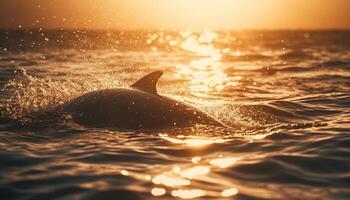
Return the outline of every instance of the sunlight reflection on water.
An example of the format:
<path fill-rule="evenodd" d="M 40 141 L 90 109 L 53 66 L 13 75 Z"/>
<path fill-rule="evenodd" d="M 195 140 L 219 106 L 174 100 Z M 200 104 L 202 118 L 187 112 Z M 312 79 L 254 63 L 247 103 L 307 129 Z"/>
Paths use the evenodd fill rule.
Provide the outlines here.
<path fill-rule="evenodd" d="M 197 166 L 184 170 L 181 172 L 180 173 L 181 176 L 186 178 L 191 179 L 197 176 L 200 176 L 208 174 L 210 172 L 210 168 L 207 166 Z"/>
<path fill-rule="evenodd" d="M 238 192 L 239 191 L 235 188 L 228 188 L 230 189 L 226 189 L 221 192 L 221 196 L 226 197 L 228 197 L 236 195 Z"/>
<path fill-rule="evenodd" d="M 173 176 L 169 175 L 167 175 L 161 174 L 163 175 L 159 175 L 153 178 L 152 181 L 155 184 L 162 184 L 166 186 L 172 187 L 179 186 L 183 186 L 190 185 L 191 182 L 188 180 Z"/>
<path fill-rule="evenodd" d="M 222 54 L 220 49 L 216 49 L 213 44 L 214 40 L 219 36 L 215 33 L 207 30 L 198 35 L 192 34 L 190 32 L 182 33 L 183 41 L 181 41 L 180 46 L 181 49 L 191 52 L 198 57 L 186 64 L 180 63 L 175 66 L 177 70 L 176 75 L 183 78 L 184 77 L 190 82 L 189 87 L 192 93 L 207 93 L 213 91 L 217 92 L 222 91 L 225 87 L 230 86 L 236 86 L 240 77 L 234 77 L 229 78 L 226 73 L 225 73 L 221 63 Z M 236 81 L 232 78 L 238 78 Z"/>
<path fill-rule="evenodd" d="M 208 195 L 217 196 L 228 197 L 236 195 L 238 193 L 238 189 L 231 183 L 224 181 L 218 177 L 213 176 L 210 174 L 211 166 L 207 165 L 197 165 L 190 167 L 184 166 L 182 167 L 176 166 L 172 169 L 167 171 L 161 172 L 161 174 L 157 175 L 152 179 L 152 184 L 158 185 L 151 190 L 151 194 L 154 196 L 160 196 L 165 194 L 166 190 L 158 186 L 162 185 L 172 190 L 171 194 L 172 196 L 184 199 L 190 199 L 204 196 Z M 197 183 L 191 183 L 190 179 L 200 181 L 205 181 L 217 186 L 217 191 L 211 190 L 206 191 L 204 190 L 196 189 Z M 226 164 L 219 167 L 227 167 L 230 165 Z M 176 189 L 180 187 L 182 189 Z M 212 166 L 215 167 L 215 165 Z"/>
<path fill-rule="evenodd" d="M 217 166 L 221 168 L 226 168 L 235 164 L 239 159 L 237 158 L 230 157 L 228 158 L 222 158 L 212 159 L 209 163 L 209 164 Z"/>
<path fill-rule="evenodd" d="M 161 196 L 165 194 L 166 192 L 167 191 L 163 188 L 154 188 L 151 190 L 151 194 L 154 196 Z"/>
<path fill-rule="evenodd" d="M 217 196 L 228 197 L 236 195 L 238 193 L 238 189 L 232 183 L 221 180 L 220 177 L 213 176 L 211 173 L 212 169 L 217 170 L 230 167 L 236 164 L 241 159 L 237 157 L 226 157 L 220 154 L 218 157 L 204 160 L 200 157 L 192 157 L 187 164 L 178 164 L 156 173 L 156 174 L 152 179 L 152 183 L 156 185 L 151 191 L 152 196 L 160 196 L 165 194 L 167 190 L 171 191 L 171 196 L 183 199 L 189 199 L 201 197 L 209 195 L 212 196 Z M 203 147 L 213 144 L 227 142 L 223 139 L 219 138 L 220 139 L 215 138 L 177 135 L 179 136 L 170 137 L 166 134 L 160 134 L 159 136 L 163 139 L 177 145 L 185 145 L 187 149 Z M 205 181 L 217 186 L 217 190 L 208 190 L 208 191 L 196 188 L 197 184 L 196 181 Z M 165 189 L 158 187 L 161 185 L 169 189 Z"/>
<path fill-rule="evenodd" d="M 206 146 L 212 144 L 219 143 L 223 143 L 227 140 L 220 138 L 201 137 L 194 137 L 196 136 L 188 137 L 180 135 L 179 135 L 175 137 L 170 137 L 166 134 L 160 134 L 159 136 L 163 139 L 175 144 L 184 144 L 191 147 L 201 147 Z"/>
<path fill-rule="evenodd" d="M 175 190 L 171 192 L 172 196 L 177 197 L 184 199 L 189 199 L 205 196 L 206 194 L 206 192 L 202 190 L 198 189 L 194 189 L 188 190 L 178 189 L 180 190 Z"/>

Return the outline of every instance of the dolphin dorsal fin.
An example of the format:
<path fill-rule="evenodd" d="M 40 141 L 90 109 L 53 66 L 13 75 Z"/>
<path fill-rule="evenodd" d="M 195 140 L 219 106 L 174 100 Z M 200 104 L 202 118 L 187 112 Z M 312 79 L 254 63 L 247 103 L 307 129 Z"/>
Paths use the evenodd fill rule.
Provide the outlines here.
<path fill-rule="evenodd" d="M 161 71 L 155 71 L 147 75 L 140 79 L 130 86 L 131 87 L 136 88 L 140 90 L 155 94 L 157 94 L 157 91 L 156 86 L 159 79 L 162 76 L 163 72 Z"/>

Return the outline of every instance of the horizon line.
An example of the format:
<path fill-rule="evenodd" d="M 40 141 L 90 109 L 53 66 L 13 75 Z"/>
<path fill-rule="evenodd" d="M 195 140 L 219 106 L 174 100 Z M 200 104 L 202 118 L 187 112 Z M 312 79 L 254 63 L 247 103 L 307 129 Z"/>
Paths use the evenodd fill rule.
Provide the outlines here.
<path fill-rule="evenodd" d="M 48 31 L 78 31 L 76 30 L 83 31 L 143 31 L 147 32 L 158 31 L 164 31 L 168 32 L 185 31 L 198 32 L 203 31 L 224 32 L 233 31 L 231 32 L 237 31 L 235 32 L 244 31 L 267 31 L 265 32 L 272 31 L 309 31 L 313 32 L 322 31 L 350 31 L 350 27 L 348 28 L 243 28 L 221 29 L 201 28 L 203 29 L 198 28 L 194 29 L 186 28 L 88 28 L 80 27 L 76 28 L 70 27 L 65 28 L 59 27 L 51 27 L 47 28 L 39 27 L 0 27 L 0 31 L 35 31 L 39 30 Z"/>

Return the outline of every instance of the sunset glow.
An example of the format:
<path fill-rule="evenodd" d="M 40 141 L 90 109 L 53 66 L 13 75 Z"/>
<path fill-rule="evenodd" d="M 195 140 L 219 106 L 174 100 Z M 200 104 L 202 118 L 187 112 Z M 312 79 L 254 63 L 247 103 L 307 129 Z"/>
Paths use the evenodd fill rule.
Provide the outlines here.
<path fill-rule="evenodd" d="M 295 29 L 306 28 L 310 29 L 325 28 L 349 28 L 350 24 L 349 20 L 350 16 L 348 10 L 350 6 L 350 1 L 344 0 L 254 0 L 250 1 L 242 0 L 219 0 L 215 1 L 209 0 L 100 0 L 81 0 L 71 1 L 69 5 L 62 1 L 52 1 L 40 0 L 34 1 L 12 0 L 2 0 L 0 3 L 0 27 L 38 27 L 57 28 L 61 27 L 66 28 L 139 28 L 182 28 L 201 29 L 205 28 L 218 29 Z"/>
<path fill-rule="evenodd" d="M 350 106 L 350 0 L 46 0 L 0 0 L 0 134 L 1 170 L 0 199 L 125 199 L 129 200 L 150 199 L 349 199 Z"/>

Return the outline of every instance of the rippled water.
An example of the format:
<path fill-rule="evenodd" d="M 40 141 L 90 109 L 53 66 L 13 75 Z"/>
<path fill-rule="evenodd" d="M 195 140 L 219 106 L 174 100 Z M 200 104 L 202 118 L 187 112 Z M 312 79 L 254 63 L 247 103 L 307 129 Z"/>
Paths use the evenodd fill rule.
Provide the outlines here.
<path fill-rule="evenodd" d="M 184 199 L 196 198 L 205 199 L 348 199 L 350 195 L 350 31 L 240 31 L 236 32 L 142 31 L 59 31 L 28 30 L 24 31 L 0 31 L 0 38 L 0 195 L 1 199 L 167 199 L 175 198 Z M 159 131 L 120 132 L 115 130 L 87 128 L 73 123 L 68 116 L 61 116 L 55 109 L 73 98 L 86 92 L 106 88 L 127 86 L 152 70 L 161 70 L 165 72 L 158 85 L 161 93 L 195 105 L 235 128 L 227 129 L 205 126 Z"/>

